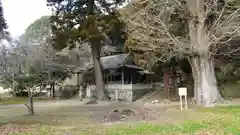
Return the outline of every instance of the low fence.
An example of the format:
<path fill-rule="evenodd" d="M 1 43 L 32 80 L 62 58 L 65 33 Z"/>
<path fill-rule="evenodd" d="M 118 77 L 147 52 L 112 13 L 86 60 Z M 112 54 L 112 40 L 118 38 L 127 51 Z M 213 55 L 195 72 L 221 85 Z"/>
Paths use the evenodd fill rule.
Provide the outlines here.
<path fill-rule="evenodd" d="M 113 100 L 124 100 L 131 101 L 135 100 L 135 99 L 140 97 L 145 94 L 149 91 L 153 89 L 153 85 L 151 84 L 107 84 L 105 86 L 109 93 L 110 98 Z M 92 91 L 97 87 L 94 85 L 88 85 L 86 89 L 86 97 L 89 98 L 91 97 Z"/>

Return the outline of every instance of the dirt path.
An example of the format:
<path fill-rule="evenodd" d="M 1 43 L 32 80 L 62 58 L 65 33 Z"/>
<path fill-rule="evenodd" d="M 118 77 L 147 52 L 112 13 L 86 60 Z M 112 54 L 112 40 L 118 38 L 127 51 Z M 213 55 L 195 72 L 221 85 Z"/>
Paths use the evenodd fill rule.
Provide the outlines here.
<path fill-rule="evenodd" d="M 122 105 L 120 104 L 124 105 L 124 103 L 106 102 L 102 102 L 98 104 L 91 105 L 87 105 L 83 104 L 86 102 L 82 102 L 78 100 L 59 100 L 57 101 L 50 101 L 36 102 L 34 103 L 34 107 L 36 114 L 47 114 L 51 112 L 57 112 L 55 113 L 61 112 L 61 114 L 63 114 L 70 111 L 78 113 L 80 112 L 82 113 L 86 112 L 91 112 L 104 110 L 112 108 L 114 109 L 115 107 L 114 108 L 115 105 L 119 107 Z M 24 104 L 13 104 L 11 105 L 0 105 L 0 118 L 7 118 L 11 117 L 22 116 L 27 114 L 27 110 Z"/>
<path fill-rule="evenodd" d="M 34 106 L 37 107 L 54 107 L 65 106 L 70 105 L 70 106 L 78 104 L 80 104 L 82 103 L 77 100 L 56 100 L 54 101 L 40 101 L 34 102 Z M 0 109 L 12 108 L 16 108 L 20 107 L 20 108 L 24 106 L 23 104 L 10 104 L 8 105 L 0 105 Z"/>
<path fill-rule="evenodd" d="M 35 110 L 36 115 L 32 116 L 25 115 L 28 113 L 26 107 L 23 105 L 0 105 L 0 125 L 3 120 L 5 124 L 6 123 L 32 123 L 53 124 L 62 125 L 60 124 L 69 125 L 77 125 L 86 122 L 107 123 L 118 122 L 141 121 L 155 121 L 153 120 L 161 121 L 161 123 L 175 123 L 181 119 L 188 117 L 192 117 L 196 115 L 193 107 L 189 106 L 189 111 L 180 111 L 179 104 L 178 102 L 174 102 L 170 104 L 156 104 L 140 102 L 135 102 L 131 103 L 125 102 L 103 102 L 96 104 L 86 105 L 82 102 L 78 100 L 63 100 L 59 101 L 53 101 L 37 102 L 34 104 Z M 193 114 L 192 116 L 189 115 Z"/>

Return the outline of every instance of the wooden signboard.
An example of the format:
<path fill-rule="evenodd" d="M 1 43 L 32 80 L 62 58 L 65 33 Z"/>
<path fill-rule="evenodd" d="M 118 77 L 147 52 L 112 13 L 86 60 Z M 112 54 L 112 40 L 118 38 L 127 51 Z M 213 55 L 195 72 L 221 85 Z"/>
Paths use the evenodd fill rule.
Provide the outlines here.
<path fill-rule="evenodd" d="M 182 111 L 183 109 L 183 102 L 182 98 L 184 95 L 185 101 L 185 108 L 187 111 L 187 88 L 185 87 L 180 87 L 179 89 L 178 87 L 178 92 L 180 99 L 180 107 Z"/>
<path fill-rule="evenodd" d="M 182 87 L 178 89 L 179 96 L 183 96 L 187 95 L 187 88 L 183 87 Z"/>

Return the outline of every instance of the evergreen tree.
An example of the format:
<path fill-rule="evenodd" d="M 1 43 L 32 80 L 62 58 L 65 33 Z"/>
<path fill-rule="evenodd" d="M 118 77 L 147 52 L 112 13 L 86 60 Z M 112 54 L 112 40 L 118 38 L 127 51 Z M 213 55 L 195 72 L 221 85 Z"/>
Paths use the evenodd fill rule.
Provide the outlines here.
<path fill-rule="evenodd" d="M 118 39 L 118 41 L 124 41 L 123 31 L 124 29 L 122 22 L 118 18 L 118 14 L 116 10 L 124 1 L 118 0 L 109 2 L 102 0 L 52 0 L 48 0 L 48 4 L 53 8 L 54 13 L 51 17 L 52 31 L 54 36 L 52 37 L 53 45 L 56 49 L 62 49 L 67 47 L 70 49 L 76 47 L 77 44 L 85 43 L 87 42 L 91 47 L 92 56 L 93 60 L 94 67 L 95 81 L 99 100 L 108 100 L 109 98 L 104 85 L 103 78 L 102 69 L 100 61 L 100 51 L 103 44 L 107 41 L 111 40 L 112 44 L 116 43 L 114 39 Z"/>
<path fill-rule="evenodd" d="M 9 34 L 8 33 L 6 30 L 7 28 L 7 24 L 4 17 L 4 13 L 3 8 L 2 1 L 0 0 L 0 35 L 1 33 L 0 37 L 1 39 L 6 37 L 4 36 Z"/>

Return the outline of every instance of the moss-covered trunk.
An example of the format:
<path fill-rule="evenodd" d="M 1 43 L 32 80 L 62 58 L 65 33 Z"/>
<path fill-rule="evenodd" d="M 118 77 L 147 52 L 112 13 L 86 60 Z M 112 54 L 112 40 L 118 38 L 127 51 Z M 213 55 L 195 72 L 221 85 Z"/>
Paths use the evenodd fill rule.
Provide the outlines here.
<path fill-rule="evenodd" d="M 100 61 L 100 44 L 102 43 L 98 42 L 92 42 L 91 44 L 92 52 L 93 62 L 94 68 L 93 67 L 94 71 L 94 72 L 96 88 L 95 92 L 92 93 L 97 93 L 97 99 L 100 100 L 109 100 L 108 92 L 106 91 L 104 82 L 103 78 L 102 67 Z"/>
<path fill-rule="evenodd" d="M 223 101 L 223 100 L 219 92 L 214 69 L 213 58 L 210 58 L 206 56 L 195 56 L 189 59 L 189 60 L 191 64 L 194 81 L 194 96 L 196 101 L 196 105 L 207 106 L 212 106 L 216 103 Z"/>
<path fill-rule="evenodd" d="M 30 115 L 34 115 L 34 111 L 33 100 L 33 95 L 30 88 L 27 89 L 28 93 L 28 97 L 27 101 L 25 105 L 26 106 L 28 110 L 28 114 Z"/>

